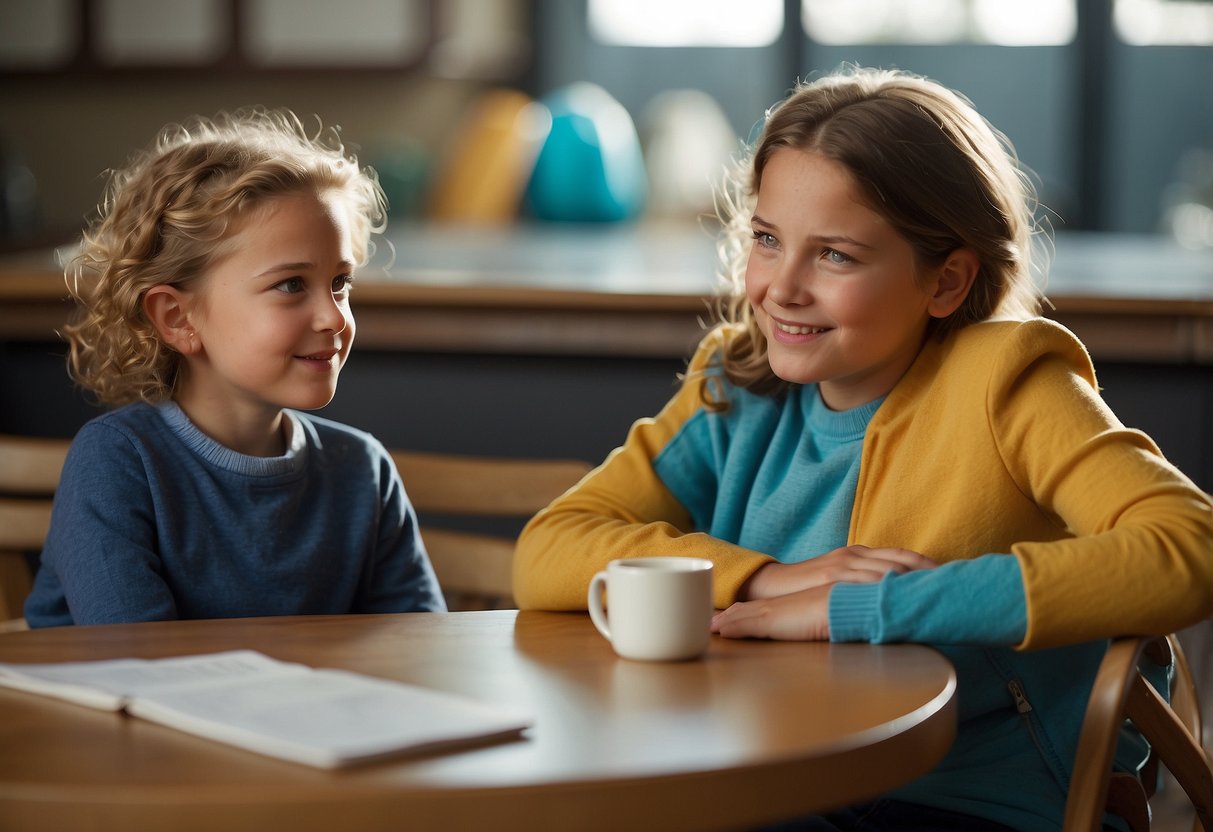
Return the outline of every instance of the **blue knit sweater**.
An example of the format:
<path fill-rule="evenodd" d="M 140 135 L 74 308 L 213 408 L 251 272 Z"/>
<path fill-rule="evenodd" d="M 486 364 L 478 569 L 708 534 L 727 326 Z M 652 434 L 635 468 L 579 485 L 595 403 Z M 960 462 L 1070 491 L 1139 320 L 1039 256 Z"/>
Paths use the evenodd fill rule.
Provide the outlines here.
<path fill-rule="evenodd" d="M 56 496 L 49 535 L 25 614 L 31 627 L 174 619 L 442 610 L 446 608 L 418 532 L 416 517 L 384 446 L 367 433 L 318 417 L 286 410 L 291 426 L 291 444 L 284 456 L 263 459 L 236 453 L 202 434 L 174 402 L 156 406 L 133 404 L 98 417 L 81 428 L 69 452 Z"/>

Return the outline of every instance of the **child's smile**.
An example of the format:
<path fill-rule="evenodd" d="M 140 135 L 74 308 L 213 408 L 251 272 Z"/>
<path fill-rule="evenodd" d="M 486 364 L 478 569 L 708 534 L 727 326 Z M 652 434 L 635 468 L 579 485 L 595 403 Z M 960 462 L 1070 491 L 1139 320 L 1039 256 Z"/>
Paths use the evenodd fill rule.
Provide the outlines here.
<path fill-rule="evenodd" d="M 329 371 L 335 367 L 333 359 L 340 356 L 340 352 L 335 349 L 308 355 L 297 356 L 297 359 L 305 365 L 310 367 L 319 372 Z"/>
<path fill-rule="evenodd" d="M 829 331 L 830 327 L 823 327 L 795 324 L 771 317 L 772 326 L 771 337 L 776 340 L 790 344 L 807 342 L 820 336 Z"/>

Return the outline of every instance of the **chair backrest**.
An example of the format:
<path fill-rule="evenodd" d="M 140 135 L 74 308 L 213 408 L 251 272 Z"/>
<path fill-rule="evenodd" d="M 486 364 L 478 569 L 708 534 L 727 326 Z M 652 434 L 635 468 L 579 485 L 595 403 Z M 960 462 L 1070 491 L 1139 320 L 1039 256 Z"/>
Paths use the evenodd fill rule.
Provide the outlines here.
<path fill-rule="evenodd" d="M 450 455 L 395 450 L 391 452 L 410 498 L 420 518 L 422 536 L 451 610 L 508 608 L 514 605 L 512 590 L 512 563 L 516 531 L 485 530 L 481 524 L 470 530 L 459 525 L 486 519 L 504 519 L 521 524 L 581 479 L 593 467 L 585 461 L 502 458 Z M 436 524 L 435 520 L 445 519 L 448 529 Z"/>
<path fill-rule="evenodd" d="M 1128 822 L 1133 832 L 1143 832 L 1151 827 L 1148 800 L 1152 796 L 1159 763 L 1166 768 L 1187 796 L 1195 811 L 1197 827 L 1213 831 L 1213 769 L 1201 742 L 1202 732 L 1200 702 L 1188 663 L 1177 637 L 1126 637 L 1114 639 L 1098 671 L 1085 716 L 1063 825 L 1066 832 L 1095 832 L 1101 829 L 1105 811 L 1112 811 Z M 1150 759 L 1140 777 L 1111 771 L 1119 729 L 1128 718 L 1151 745 Z M 1170 704 L 1147 680 L 1139 668 L 1146 661 L 1164 667 L 1173 661 L 1175 665 Z"/>
<path fill-rule="evenodd" d="M 49 527 L 53 494 L 57 485 L 70 440 L 0 435 L 0 630 L 19 628 L 23 606 L 32 585 L 32 576 L 28 556 L 41 550 Z"/>

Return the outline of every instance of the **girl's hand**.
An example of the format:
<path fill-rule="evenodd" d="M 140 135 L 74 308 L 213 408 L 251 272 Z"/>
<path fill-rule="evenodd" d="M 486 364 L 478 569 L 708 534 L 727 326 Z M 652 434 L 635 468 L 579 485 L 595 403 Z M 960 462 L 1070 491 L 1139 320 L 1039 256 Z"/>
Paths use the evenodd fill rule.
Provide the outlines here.
<path fill-rule="evenodd" d="M 766 638 L 779 640 L 824 641 L 829 640 L 828 601 L 831 586 L 826 585 L 768 599 L 736 603 L 715 615 L 711 624 L 712 631 L 728 638 Z"/>
<path fill-rule="evenodd" d="M 770 563 L 758 569 L 742 587 L 737 596 L 740 601 L 768 599 L 818 587 L 829 587 L 836 583 L 864 583 L 877 582 L 890 572 L 900 573 L 937 567 L 936 562 L 916 552 L 898 548 L 870 548 L 861 544 L 837 549 L 818 557 L 794 564 Z"/>

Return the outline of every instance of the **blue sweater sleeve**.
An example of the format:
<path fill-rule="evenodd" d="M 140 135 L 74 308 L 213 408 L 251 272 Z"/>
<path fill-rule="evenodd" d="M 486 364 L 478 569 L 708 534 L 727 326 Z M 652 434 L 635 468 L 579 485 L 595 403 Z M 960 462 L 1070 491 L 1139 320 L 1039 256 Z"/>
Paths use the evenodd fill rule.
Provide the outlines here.
<path fill-rule="evenodd" d="M 373 563 L 361 586 L 353 612 L 378 613 L 420 611 L 446 611 L 446 605 L 419 531 L 418 520 L 389 454 L 376 441 L 371 440 L 379 455 L 382 509 Z"/>
<path fill-rule="evenodd" d="M 868 584 L 837 584 L 829 594 L 829 623 L 832 642 L 861 641 L 874 643 L 907 642 L 996 646 L 1012 646 L 1022 642 L 1026 632 L 1026 599 L 1018 559 L 1011 555 L 992 554 L 973 559 L 949 562 L 934 569 L 887 575 L 881 582 Z"/>
<path fill-rule="evenodd" d="M 51 525 L 42 555 L 42 565 L 24 612 L 31 627 L 174 619 L 179 617 L 174 597 L 161 573 L 156 547 L 157 531 L 150 487 L 139 457 L 123 434 L 103 424 L 93 423 L 81 429 L 68 454 L 55 497 Z"/>

